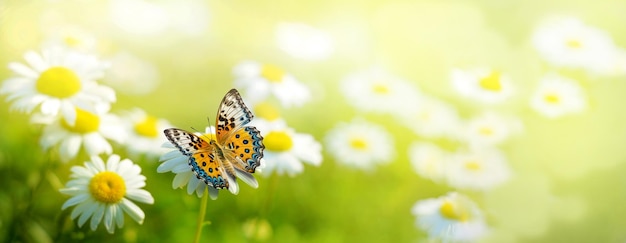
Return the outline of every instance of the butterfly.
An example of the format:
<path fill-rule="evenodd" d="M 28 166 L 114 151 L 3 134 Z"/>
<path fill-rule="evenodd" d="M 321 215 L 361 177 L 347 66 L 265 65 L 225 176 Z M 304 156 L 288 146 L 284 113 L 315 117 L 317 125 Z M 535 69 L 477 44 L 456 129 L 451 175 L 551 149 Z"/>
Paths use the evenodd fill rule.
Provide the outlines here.
<path fill-rule="evenodd" d="M 264 148 L 263 138 L 258 130 L 252 126 L 246 126 L 254 117 L 252 113 L 245 105 L 237 89 L 231 89 L 224 97 L 221 102 L 217 113 L 215 138 L 201 137 L 190 132 L 176 128 L 171 128 L 164 130 L 165 136 L 183 155 L 188 156 L 188 164 L 197 178 L 215 189 L 227 189 L 234 194 L 238 193 L 237 177 L 256 189 L 258 183 L 252 174 L 261 163 Z M 208 190 L 212 192 L 217 193 L 217 190 Z"/>

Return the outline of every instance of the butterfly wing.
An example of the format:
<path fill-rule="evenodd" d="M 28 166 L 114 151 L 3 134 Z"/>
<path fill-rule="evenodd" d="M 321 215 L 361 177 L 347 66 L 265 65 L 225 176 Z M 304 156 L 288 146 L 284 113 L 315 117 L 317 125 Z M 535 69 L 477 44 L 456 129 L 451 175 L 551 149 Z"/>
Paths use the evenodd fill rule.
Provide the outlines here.
<path fill-rule="evenodd" d="M 221 102 L 217 116 L 216 135 L 218 144 L 223 148 L 225 157 L 239 172 L 254 173 L 256 168 L 260 165 L 260 161 L 263 155 L 264 146 L 262 142 L 263 138 L 255 127 L 245 125 L 249 123 L 254 116 L 247 107 L 236 89 L 231 89 L 225 96 Z"/>
<path fill-rule="evenodd" d="M 217 189 L 227 188 L 232 191 L 237 189 L 236 183 L 234 183 L 234 173 L 227 170 L 225 165 L 216 153 L 216 149 L 214 145 L 210 144 L 203 139 L 196 135 L 181 129 L 172 128 L 164 130 L 164 132 L 169 141 L 179 149 L 182 154 L 189 157 L 188 163 L 197 178 L 203 181 L 207 184 Z"/>
<path fill-rule="evenodd" d="M 254 116 L 244 103 L 239 93 L 236 89 L 231 89 L 224 97 L 220 104 L 217 115 L 216 122 L 216 138 L 219 145 L 224 145 L 233 133 L 251 121 Z"/>

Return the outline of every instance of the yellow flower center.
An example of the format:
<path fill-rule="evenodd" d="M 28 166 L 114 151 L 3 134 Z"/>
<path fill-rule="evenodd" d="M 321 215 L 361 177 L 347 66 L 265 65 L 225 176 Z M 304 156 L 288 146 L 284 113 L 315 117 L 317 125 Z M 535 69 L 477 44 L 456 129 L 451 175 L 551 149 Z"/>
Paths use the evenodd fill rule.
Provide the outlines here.
<path fill-rule="evenodd" d="M 268 102 L 262 102 L 254 106 L 254 108 L 255 114 L 262 118 L 266 119 L 267 120 L 272 121 L 277 119 L 280 118 L 280 113 L 277 108 Z"/>
<path fill-rule="evenodd" d="M 122 200 L 126 193 L 126 189 L 125 182 L 121 176 L 113 172 L 108 171 L 104 171 L 97 174 L 92 178 L 89 184 L 89 191 L 94 199 L 100 202 L 109 204 L 116 203 Z"/>
<path fill-rule="evenodd" d="M 548 94 L 544 96 L 544 100 L 548 103 L 553 104 L 558 104 L 560 101 L 560 97 L 558 95 L 554 94 Z"/>
<path fill-rule="evenodd" d="M 63 118 L 62 125 L 67 129 L 73 132 L 78 133 L 88 133 L 97 131 L 99 127 L 100 123 L 100 118 L 96 115 L 87 111 L 77 108 L 76 109 L 76 120 L 74 126 L 69 125 Z"/>
<path fill-rule="evenodd" d="M 271 131 L 264 137 L 263 142 L 266 148 L 266 149 L 279 152 L 286 151 L 292 148 L 293 144 L 293 141 L 290 135 L 283 131 Z"/>
<path fill-rule="evenodd" d="M 468 220 L 469 219 L 469 215 L 467 211 L 462 208 L 458 207 L 454 202 L 447 200 L 445 201 L 444 201 L 440 208 L 440 212 L 442 216 L 448 219 L 453 220 L 464 222 Z"/>
<path fill-rule="evenodd" d="M 493 129 L 489 127 L 481 127 L 478 132 L 482 135 L 487 136 L 493 135 L 494 133 Z"/>
<path fill-rule="evenodd" d="M 492 72 L 487 76 L 480 79 L 479 84 L 483 89 L 490 91 L 497 92 L 502 90 L 501 82 L 501 76 L 499 72 Z"/>
<path fill-rule="evenodd" d="M 67 36 L 62 40 L 66 43 L 65 44 L 71 47 L 76 47 L 80 45 L 82 41 L 78 38 L 73 36 Z"/>
<path fill-rule="evenodd" d="M 280 68 L 274 65 L 268 64 L 266 64 L 261 67 L 260 75 L 264 78 L 271 82 L 275 83 L 279 83 L 282 82 L 285 75 L 285 72 Z"/>
<path fill-rule="evenodd" d="M 358 150 L 365 150 L 368 148 L 368 144 L 366 140 L 362 138 L 352 138 L 350 141 L 350 146 L 355 149 Z"/>
<path fill-rule="evenodd" d="M 81 83 L 79 77 L 71 70 L 67 68 L 58 66 L 56 67 L 52 67 L 42 72 L 36 82 L 36 88 L 38 92 L 51 96 L 59 98 L 65 98 L 70 97 L 75 94 L 79 91 L 81 87 Z"/>
<path fill-rule="evenodd" d="M 143 136 L 148 137 L 153 137 L 153 138 L 158 136 L 159 132 L 157 129 L 157 123 L 158 121 L 156 117 L 151 116 L 147 116 L 144 120 L 139 122 L 135 123 L 134 128 L 136 133 Z"/>
<path fill-rule="evenodd" d="M 576 39 L 570 39 L 565 42 L 566 46 L 572 49 L 579 49 L 583 47 L 583 46 L 582 42 Z"/>
<path fill-rule="evenodd" d="M 372 87 L 373 92 L 377 94 L 386 95 L 390 93 L 390 90 L 388 86 L 384 84 L 379 82 L 379 83 L 374 84 Z"/>
<path fill-rule="evenodd" d="M 470 161 L 465 163 L 465 168 L 472 171 L 479 171 L 482 167 L 480 163 L 475 161 Z"/>

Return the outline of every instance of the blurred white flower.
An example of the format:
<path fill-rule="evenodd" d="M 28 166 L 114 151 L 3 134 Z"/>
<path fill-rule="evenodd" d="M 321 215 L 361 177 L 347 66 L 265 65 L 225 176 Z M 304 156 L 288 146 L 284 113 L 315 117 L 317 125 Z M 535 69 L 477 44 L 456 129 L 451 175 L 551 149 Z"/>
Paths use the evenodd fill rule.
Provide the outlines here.
<path fill-rule="evenodd" d="M 524 127 L 520 120 L 515 118 L 502 116 L 492 112 L 485 112 L 466 121 L 461 131 L 463 139 L 471 146 L 477 146 L 481 147 L 497 145 L 505 141 L 513 135 L 520 133 Z"/>
<path fill-rule="evenodd" d="M 475 68 L 473 69 L 453 69 L 451 73 L 451 79 L 453 87 L 461 96 L 481 102 L 486 103 L 499 103 L 504 101 L 513 95 L 514 91 L 513 83 L 509 76 L 496 70 L 492 70 L 487 68 Z"/>
<path fill-rule="evenodd" d="M 42 115 L 53 116 L 61 114 L 68 124 L 73 125 L 77 116 L 76 112 L 78 108 L 88 110 L 108 110 L 111 103 L 116 100 L 114 89 L 96 84 L 96 80 L 102 78 L 107 65 L 101 62 L 94 56 L 83 54 L 58 47 L 43 50 L 41 54 L 31 51 L 24 55 L 27 65 L 13 61 L 8 66 L 16 75 L 4 81 L 0 93 L 8 95 L 7 101 L 12 102 L 11 108 L 23 112 L 31 113 L 38 107 Z"/>
<path fill-rule="evenodd" d="M 271 122 L 261 119 L 255 119 L 251 124 L 257 128 L 261 133 L 263 137 L 263 144 L 265 145 L 264 156 L 262 164 L 265 164 L 261 174 L 267 176 L 274 172 L 280 175 L 284 173 L 290 176 L 294 176 L 303 172 L 304 169 L 303 162 L 318 166 L 322 163 L 321 144 L 315 140 L 313 136 L 309 134 L 297 133 L 291 128 L 286 125 L 285 121 L 281 119 Z"/>
<path fill-rule="evenodd" d="M 402 106 L 406 110 L 400 113 L 400 121 L 417 134 L 424 137 L 431 138 L 444 137 L 453 138 L 457 138 L 460 123 L 456 109 L 452 106 L 435 98 L 424 96 L 420 96 L 414 106 Z"/>
<path fill-rule="evenodd" d="M 280 49 L 293 57 L 308 60 L 322 60 L 327 58 L 334 52 L 334 42 L 330 35 L 320 30 L 305 24 L 299 23 L 280 23 L 276 29 L 276 41 Z"/>
<path fill-rule="evenodd" d="M 111 66 L 107 71 L 105 76 L 103 82 L 109 85 L 122 93 L 140 95 L 149 93 L 155 90 L 159 83 L 159 74 L 157 68 L 150 63 L 140 59 L 137 57 L 125 52 L 119 52 L 109 59 Z"/>
<path fill-rule="evenodd" d="M 552 73 L 544 76 L 540 81 L 539 86 L 531 97 L 530 104 L 533 109 L 541 114 L 550 118 L 556 118 L 568 114 L 575 113 L 579 113 L 585 110 L 587 107 L 586 95 L 583 89 L 576 81 L 561 76 L 557 74 Z"/>
<path fill-rule="evenodd" d="M 130 154 L 136 156 L 141 154 L 145 154 L 149 156 L 160 156 L 169 150 L 162 147 L 162 146 L 167 140 L 163 132 L 166 128 L 171 128 L 172 126 L 167 120 L 158 118 L 147 114 L 146 112 L 139 108 L 134 108 L 126 113 L 122 116 L 128 137 L 125 144 Z"/>
<path fill-rule="evenodd" d="M 442 242 L 473 242 L 478 240 L 488 232 L 488 227 L 485 221 L 483 214 L 476 204 L 464 195 L 453 192 L 441 197 L 422 200 L 418 201 L 411 210 L 412 214 L 416 216 L 416 226 L 425 231 L 431 240 L 439 240 Z"/>
<path fill-rule="evenodd" d="M 341 81 L 340 86 L 342 92 L 345 96 L 349 104 L 362 111 L 380 113 L 401 114 L 406 112 L 418 104 L 419 91 L 412 84 L 407 81 L 394 76 L 379 68 L 373 68 L 350 74 Z"/>
<path fill-rule="evenodd" d="M 45 35 L 46 35 L 44 45 L 45 47 L 52 48 L 58 46 L 62 46 L 71 49 L 76 50 L 87 53 L 91 53 L 95 51 L 97 47 L 97 41 L 95 37 L 90 33 L 84 29 L 76 26 L 64 25 L 44 29 Z"/>
<path fill-rule="evenodd" d="M 586 25 L 579 19 L 572 17 L 561 17 L 551 17 L 542 22 L 536 29 L 532 39 L 534 46 L 545 59 L 552 64 L 561 67 L 582 68 L 600 74 L 613 74 L 617 72 L 624 72 L 623 67 L 619 67 L 624 58 L 624 51 L 616 47 L 608 33 L 600 29 Z"/>
<path fill-rule="evenodd" d="M 198 197 L 202 197 L 204 193 L 204 189 L 207 188 L 211 199 L 216 200 L 218 195 L 219 190 L 211 186 L 207 186 L 204 182 L 196 177 L 189 164 L 189 157 L 181 153 L 174 145 L 167 141 L 162 146 L 172 150 L 162 155 L 160 159 L 161 164 L 158 166 L 157 171 L 159 173 L 171 172 L 176 174 L 172 183 L 173 189 L 182 188 L 187 184 L 187 193 L 190 195 L 195 192 Z M 206 127 L 204 134 L 200 133 L 194 133 L 203 139 L 210 138 L 215 138 L 215 129 L 212 125 L 211 127 Z M 238 183 L 235 180 L 234 183 Z"/>
<path fill-rule="evenodd" d="M 327 133 L 325 140 L 326 147 L 334 158 L 336 162 L 352 167 L 365 170 L 372 170 L 376 164 L 383 164 L 392 161 L 395 157 L 395 152 L 392 138 L 388 132 L 382 126 L 361 120 L 354 120 L 349 123 L 340 123 Z"/>
<path fill-rule="evenodd" d="M 101 220 L 109 233 L 114 233 L 115 227 L 122 228 L 124 224 L 124 212 L 141 225 L 145 217 L 144 213 L 132 200 L 148 204 L 154 204 L 154 199 L 150 193 L 144 189 L 146 177 L 141 174 L 141 168 L 128 159 L 120 160 L 120 156 L 113 154 L 108 159 L 106 163 L 98 156 L 92 156 L 90 162 L 85 162 L 83 166 L 75 166 L 71 168 L 72 173 L 70 177 L 72 178 L 60 192 L 72 196 L 62 206 L 62 211 L 72 206 L 76 206 L 71 213 L 72 220 L 78 218 L 78 224 L 81 228 L 91 217 L 90 226 L 91 230 L 95 231 Z"/>
<path fill-rule="evenodd" d="M 415 172 L 422 177 L 438 182 L 446 178 L 446 168 L 448 161 L 449 154 L 436 145 L 431 143 L 415 142 L 409 146 L 409 160 Z"/>
<path fill-rule="evenodd" d="M 45 121 L 46 125 L 43 131 L 40 141 L 41 146 L 46 150 L 58 145 L 59 156 L 61 160 L 65 162 L 76 157 L 82 145 L 87 155 L 92 156 L 103 154 L 112 154 L 112 147 L 107 139 L 120 143 L 124 142 L 127 135 L 119 118 L 105 111 L 91 112 L 79 108 L 75 108 L 75 112 L 76 116 L 74 125 L 70 125 L 66 118 L 59 117 L 50 122 Z M 41 119 L 46 119 L 50 117 L 44 117 Z"/>
<path fill-rule="evenodd" d="M 467 151 L 461 151 L 451 155 L 446 171 L 448 182 L 451 186 L 460 189 L 487 190 L 497 186 L 509 180 L 511 176 L 511 172 L 507 163 L 507 160 L 504 154 L 494 148 L 484 148 Z"/>
<path fill-rule="evenodd" d="M 233 71 L 235 78 L 235 86 L 240 89 L 244 90 L 245 98 L 254 104 L 267 99 L 269 95 L 272 95 L 280 101 L 283 107 L 301 106 L 312 98 L 308 87 L 301 83 L 296 79 L 281 68 L 270 64 L 263 64 L 252 61 L 244 61 L 234 67 Z"/>

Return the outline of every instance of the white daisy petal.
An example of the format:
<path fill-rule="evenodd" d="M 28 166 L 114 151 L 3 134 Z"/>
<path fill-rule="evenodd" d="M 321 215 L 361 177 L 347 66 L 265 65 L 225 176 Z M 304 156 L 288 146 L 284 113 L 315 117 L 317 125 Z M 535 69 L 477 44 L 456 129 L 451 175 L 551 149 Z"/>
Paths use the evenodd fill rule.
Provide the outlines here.
<path fill-rule="evenodd" d="M 78 204 L 83 202 L 89 198 L 89 195 L 87 194 L 81 194 L 73 197 L 66 201 L 62 206 L 62 210 L 66 209 L 67 208 Z"/>
<path fill-rule="evenodd" d="M 148 204 L 152 204 L 154 203 L 154 199 L 150 193 L 144 190 L 140 189 L 133 189 L 135 190 L 131 190 L 127 191 L 127 193 L 126 197 L 130 198 L 129 199 Z"/>
<path fill-rule="evenodd" d="M 143 211 L 136 205 L 132 202 L 126 199 L 123 199 L 121 203 L 119 204 L 124 211 L 125 212 L 134 220 L 140 224 L 142 224 L 145 217 L 145 215 Z"/>
<path fill-rule="evenodd" d="M 96 203 L 97 206 L 91 218 L 90 222 L 90 226 L 91 230 L 95 231 L 97 228 L 97 226 L 101 221 L 104 215 L 105 209 L 105 205 L 101 203 Z"/>

